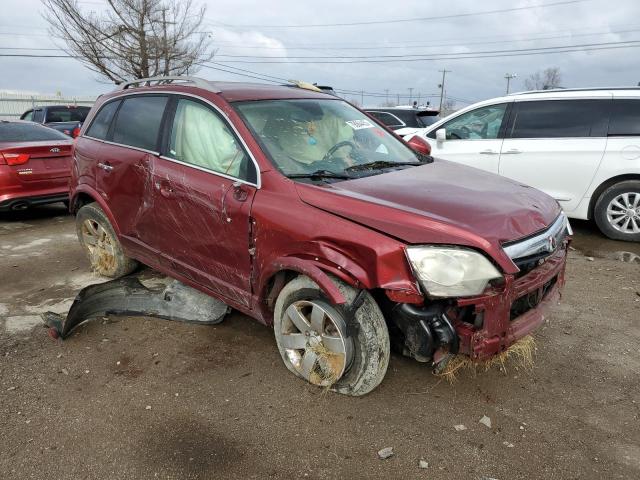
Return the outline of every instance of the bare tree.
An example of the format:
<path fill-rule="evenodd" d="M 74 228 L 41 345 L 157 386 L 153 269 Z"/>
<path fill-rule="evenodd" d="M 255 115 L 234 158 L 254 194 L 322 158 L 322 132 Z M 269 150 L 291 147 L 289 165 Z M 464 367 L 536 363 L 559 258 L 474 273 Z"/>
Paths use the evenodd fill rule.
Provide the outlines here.
<path fill-rule="evenodd" d="M 558 67 L 551 67 L 542 71 L 538 71 L 528 76 L 525 80 L 525 88 L 528 90 L 545 90 L 561 87 L 562 76 Z"/>
<path fill-rule="evenodd" d="M 66 46 L 65 51 L 78 59 L 91 70 L 111 81 L 118 83 L 131 78 L 144 78 L 159 75 L 180 75 L 196 71 L 201 64 L 212 59 L 214 53 L 209 46 L 209 33 L 200 30 L 207 7 L 196 7 L 192 0 L 106 0 L 105 9 L 99 13 L 89 10 L 83 12 L 77 0 L 42 0 L 45 10 L 44 17 L 48 22 L 51 35 L 63 41 Z"/>

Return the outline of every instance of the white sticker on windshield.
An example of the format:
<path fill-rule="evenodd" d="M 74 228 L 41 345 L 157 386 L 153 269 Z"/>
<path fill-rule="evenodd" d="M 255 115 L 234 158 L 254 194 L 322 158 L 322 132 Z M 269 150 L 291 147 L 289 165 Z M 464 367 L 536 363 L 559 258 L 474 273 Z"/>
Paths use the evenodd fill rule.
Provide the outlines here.
<path fill-rule="evenodd" d="M 363 120 L 355 120 L 347 121 L 345 122 L 355 130 L 357 130 L 369 128 L 373 128 L 374 126 L 372 123 L 365 119 L 361 119 Z"/>

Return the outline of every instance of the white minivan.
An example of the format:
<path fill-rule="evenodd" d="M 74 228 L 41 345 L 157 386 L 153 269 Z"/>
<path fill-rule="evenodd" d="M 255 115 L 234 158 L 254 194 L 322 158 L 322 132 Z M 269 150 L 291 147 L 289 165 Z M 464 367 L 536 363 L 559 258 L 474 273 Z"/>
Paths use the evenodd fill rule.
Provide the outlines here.
<path fill-rule="evenodd" d="M 477 103 L 457 112 L 410 136 L 421 135 L 431 144 L 433 156 L 494 172 L 540 189 L 557 199 L 569 217 L 580 219 L 593 219 L 604 234 L 613 239 L 633 241 L 640 241 L 640 88 L 607 88 L 539 91 L 514 94 Z"/>

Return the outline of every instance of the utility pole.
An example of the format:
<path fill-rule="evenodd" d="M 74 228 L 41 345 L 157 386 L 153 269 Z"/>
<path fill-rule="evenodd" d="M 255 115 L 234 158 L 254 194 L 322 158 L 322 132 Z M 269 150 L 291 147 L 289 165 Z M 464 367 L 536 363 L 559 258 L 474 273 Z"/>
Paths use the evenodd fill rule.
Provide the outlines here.
<path fill-rule="evenodd" d="M 360 107 L 364 107 L 364 92 L 365 91 L 361 90 L 361 103 Z"/>
<path fill-rule="evenodd" d="M 442 72 L 442 81 L 440 85 L 441 90 L 440 99 L 440 103 L 439 110 L 442 111 L 443 101 L 444 98 L 445 84 L 446 73 L 451 73 L 451 71 L 444 69 L 443 70 L 439 70 L 439 72 Z"/>
<path fill-rule="evenodd" d="M 506 92 L 507 96 L 509 94 L 510 84 L 511 79 L 513 79 L 517 77 L 517 74 L 513 73 L 507 73 L 504 78 L 507 80 Z"/>
<path fill-rule="evenodd" d="M 162 17 L 163 39 L 163 44 L 164 66 L 164 76 L 168 76 L 170 72 L 169 63 L 169 57 L 167 35 L 166 8 L 162 8 Z"/>
<path fill-rule="evenodd" d="M 400 105 L 400 95 L 398 92 L 397 97 L 397 104 L 396 104 L 397 106 Z"/>
<path fill-rule="evenodd" d="M 420 104 L 420 96 L 421 96 L 420 92 L 418 92 L 417 97 L 417 105 L 419 108 Z"/>
<path fill-rule="evenodd" d="M 409 87 L 408 89 L 409 93 L 409 102 L 408 102 L 411 106 L 412 102 L 412 93 L 414 88 L 413 87 Z"/>
<path fill-rule="evenodd" d="M 384 92 L 385 90 L 386 98 L 386 106 L 388 106 L 389 102 L 389 89 L 385 89 Z"/>

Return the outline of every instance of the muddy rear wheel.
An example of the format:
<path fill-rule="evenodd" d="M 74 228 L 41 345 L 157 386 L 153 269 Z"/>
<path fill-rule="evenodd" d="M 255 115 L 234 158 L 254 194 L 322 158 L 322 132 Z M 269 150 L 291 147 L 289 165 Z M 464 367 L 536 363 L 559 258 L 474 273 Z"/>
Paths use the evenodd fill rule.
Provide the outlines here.
<path fill-rule="evenodd" d="M 117 278 L 127 275 L 137 268 L 138 262 L 126 256 L 109 221 L 102 209 L 96 203 L 91 203 L 80 208 L 76 217 L 76 231 L 80 242 L 84 249 L 91 264 L 92 270 L 101 275 L 112 278 Z"/>
<path fill-rule="evenodd" d="M 364 302 L 350 319 L 345 307 L 332 304 L 312 280 L 304 276 L 299 276 L 287 284 L 280 293 L 276 302 L 274 317 L 274 331 L 278 348 L 286 367 L 297 376 L 315 385 L 330 388 L 340 393 L 355 396 L 363 395 L 373 390 L 383 379 L 387 369 L 390 354 L 389 335 L 383 315 L 375 301 L 368 292 L 364 292 Z M 332 279 L 350 305 L 359 291 L 336 279 Z"/>

